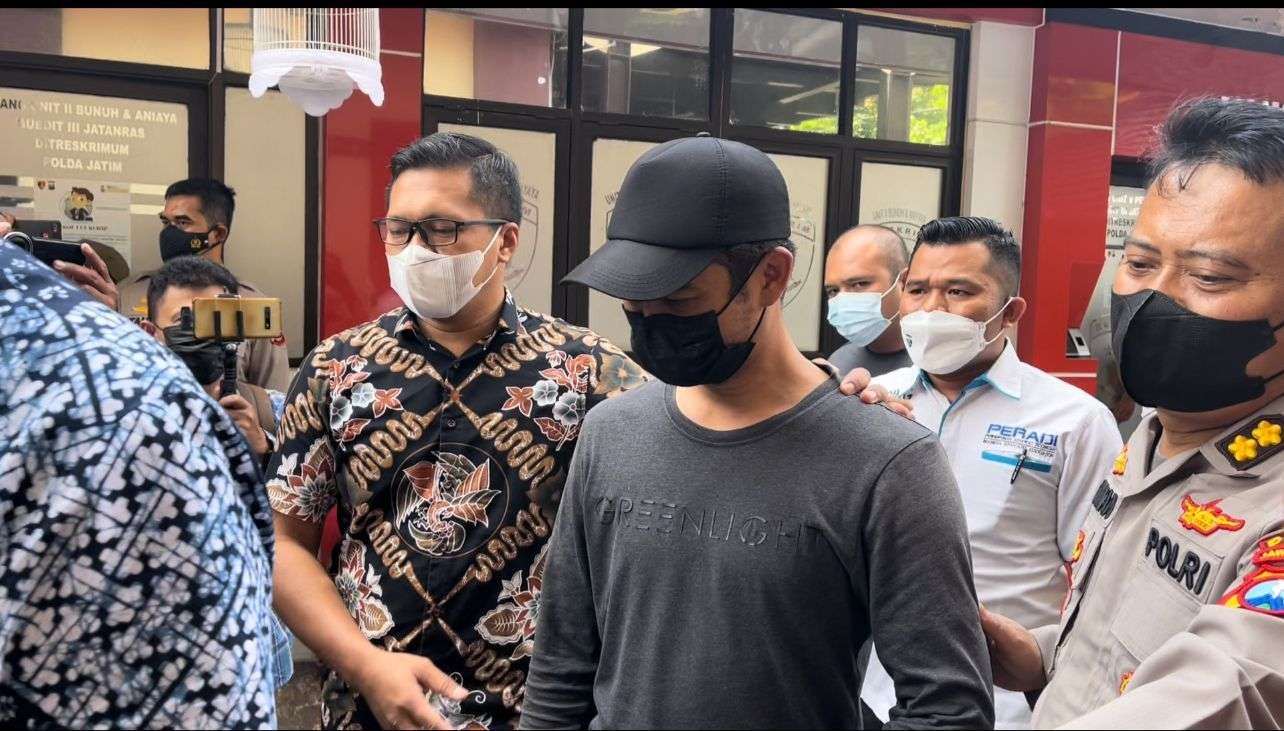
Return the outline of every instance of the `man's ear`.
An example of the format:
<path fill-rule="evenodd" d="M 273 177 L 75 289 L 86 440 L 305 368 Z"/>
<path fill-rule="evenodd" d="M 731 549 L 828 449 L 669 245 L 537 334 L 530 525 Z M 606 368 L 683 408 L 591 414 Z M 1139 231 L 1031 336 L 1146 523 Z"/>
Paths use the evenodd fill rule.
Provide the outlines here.
<path fill-rule="evenodd" d="M 506 264 L 510 263 L 517 251 L 519 244 L 520 224 L 506 223 L 503 226 L 499 235 L 499 239 L 496 244 L 498 249 L 498 261 Z M 533 241 L 530 245 L 535 245 Z"/>
<path fill-rule="evenodd" d="M 209 237 L 210 247 L 216 246 L 225 243 L 228 237 L 230 230 L 225 224 L 219 224 L 210 228 L 210 233 Z"/>
<path fill-rule="evenodd" d="M 1008 303 L 1003 316 L 1003 323 L 1005 328 L 1016 325 L 1027 310 L 1028 304 L 1022 297 L 1015 297 Z"/>
<path fill-rule="evenodd" d="M 763 300 L 759 306 L 769 306 L 776 303 L 782 299 L 786 292 L 794 269 L 794 256 L 784 247 L 776 247 L 765 255 L 758 268 L 763 280 Z"/>
<path fill-rule="evenodd" d="M 144 319 L 139 322 L 139 326 L 147 333 L 154 338 L 158 339 L 163 339 L 163 335 L 160 329 L 152 321 Z"/>

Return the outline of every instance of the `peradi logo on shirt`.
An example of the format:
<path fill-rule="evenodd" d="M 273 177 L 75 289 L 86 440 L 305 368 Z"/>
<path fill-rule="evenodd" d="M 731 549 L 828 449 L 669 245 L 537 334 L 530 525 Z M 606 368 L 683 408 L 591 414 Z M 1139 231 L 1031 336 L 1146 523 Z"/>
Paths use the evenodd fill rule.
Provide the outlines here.
<path fill-rule="evenodd" d="M 1060 433 L 1040 431 L 1034 428 L 1007 425 L 998 423 L 990 423 L 982 439 L 982 447 L 981 456 L 984 460 L 1017 466 L 1018 470 L 1022 469 L 1045 473 L 1051 473 L 1055 463 L 1060 437 Z"/>
<path fill-rule="evenodd" d="M 987 436 L 996 435 L 1003 438 L 1019 440 L 1053 448 L 1057 446 L 1059 439 L 1059 435 L 1052 433 L 994 423 L 990 423 L 986 432 Z"/>

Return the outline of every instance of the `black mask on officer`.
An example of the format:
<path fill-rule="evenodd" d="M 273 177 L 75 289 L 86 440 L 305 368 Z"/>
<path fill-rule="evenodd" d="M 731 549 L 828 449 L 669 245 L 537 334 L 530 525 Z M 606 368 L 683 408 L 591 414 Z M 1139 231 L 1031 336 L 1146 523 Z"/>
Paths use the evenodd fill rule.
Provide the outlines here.
<path fill-rule="evenodd" d="M 161 257 L 164 262 L 182 256 L 199 255 L 217 245 L 210 243 L 209 238 L 211 231 L 196 233 L 186 232 L 172 225 L 166 225 L 159 234 L 159 242 Z"/>
<path fill-rule="evenodd" d="M 1111 322 L 1113 352 L 1118 362 L 1125 390 L 1137 404 L 1179 412 L 1207 412 L 1254 400 L 1264 395 L 1266 382 L 1283 375 L 1284 370 L 1267 378 L 1246 375 L 1247 363 L 1276 345 L 1275 334 L 1284 324 L 1273 326 L 1266 319 L 1238 321 L 1210 318 L 1189 311 L 1162 292 L 1148 289 L 1126 295 L 1112 294 Z"/>

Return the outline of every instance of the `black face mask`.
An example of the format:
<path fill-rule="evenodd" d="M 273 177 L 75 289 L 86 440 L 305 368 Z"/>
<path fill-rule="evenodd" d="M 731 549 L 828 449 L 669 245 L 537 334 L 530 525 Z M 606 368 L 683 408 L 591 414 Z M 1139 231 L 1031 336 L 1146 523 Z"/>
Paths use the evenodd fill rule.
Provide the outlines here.
<path fill-rule="evenodd" d="M 210 232 L 194 233 L 185 232 L 171 225 L 165 225 L 159 236 L 159 242 L 161 257 L 164 262 L 182 256 L 198 255 L 212 247 L 208 240 Z"/>
<path fill-rule="evenodd" d="M 198 340 L 190 327 L 176 325 L 163 328 L 163 333 L 167 346 L 184 361 L 200 384 L 205 385 L 219 381 L 223 375 L 224 365 L 224 347 L 215 340 Z"/>
<path fill-rule="evenodd" d="M 718 323 L 718 317 L 734 300 L 738 290 L 720 311 L 691 316 L 664 314 L 648 316 L 625 310 L 631 329 L 631 346 L 639 365 L 663 382 L 677 386 L 689 386 L 722 383 L 736 373 L 746 361 L 754 346 L 753 338 L 765 315 L 765 308 L 746 342 L 728 346 L 724 343 Z"/>
<path fill-rule="evenodd" d="M 1234 321 L 1209 318 L 1189 311 L 1164 294 L 1154 290 L 1143 290 L 1129 295 L 1112 294 L 1111 322 L 1113 352 L 1119 365 L 1125 390 L 1137 404 L 1180 412 L 1207 412 L 1253 400 L 1264 395 L 1266 382 L 1280 376 L 1284 371 L 1267 378 L 1246 375 L 1248 362 L 1276 345 L 1274 332 L 1284 325 L 1272 327 L 1267 320 Z"/>

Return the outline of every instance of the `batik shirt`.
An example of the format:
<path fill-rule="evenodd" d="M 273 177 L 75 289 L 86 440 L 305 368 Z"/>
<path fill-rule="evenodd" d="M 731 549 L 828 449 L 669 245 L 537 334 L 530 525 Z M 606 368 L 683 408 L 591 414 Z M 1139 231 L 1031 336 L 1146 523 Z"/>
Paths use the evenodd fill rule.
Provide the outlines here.
<path fill-rule="evenodd" d="M 276 726 L 271 631 L 272 516 L 255 461 L 233 421 L 203 391 L 184 364 L 130 321 L 89 299 L 53 271 L 11 245 L 0 243 L 0 566 L 0 723 L 6 726 L 227 728 Z"/>
<path fill-rule="evenodd" d="M 473 693 L 463 706 L 446 709 L 456 724 L 488 728 L 516 725 L 534 638 L 546 543 L 585 410 L 607 397 L 641 383 L 644 374 L 617 348 L 586 329 L 518 308 L 508 295 L 496 331 L 458 358 L 421 333 L 412 314 L 403 307 L 323 341 L 309 356 L 291 388 L 280 430 L 281 446 L 269 466 L 268 491 L 275 511 L 303 521 L 319 524 L 337 503 L 342 537 L 332 562 L 337 590 L 363 634 L 381 648 L 423 655 Z M 377 721 L 356 693 L 332 673 L 324 688 L 323 723 L 326 727 L 376 727 Z"/>

